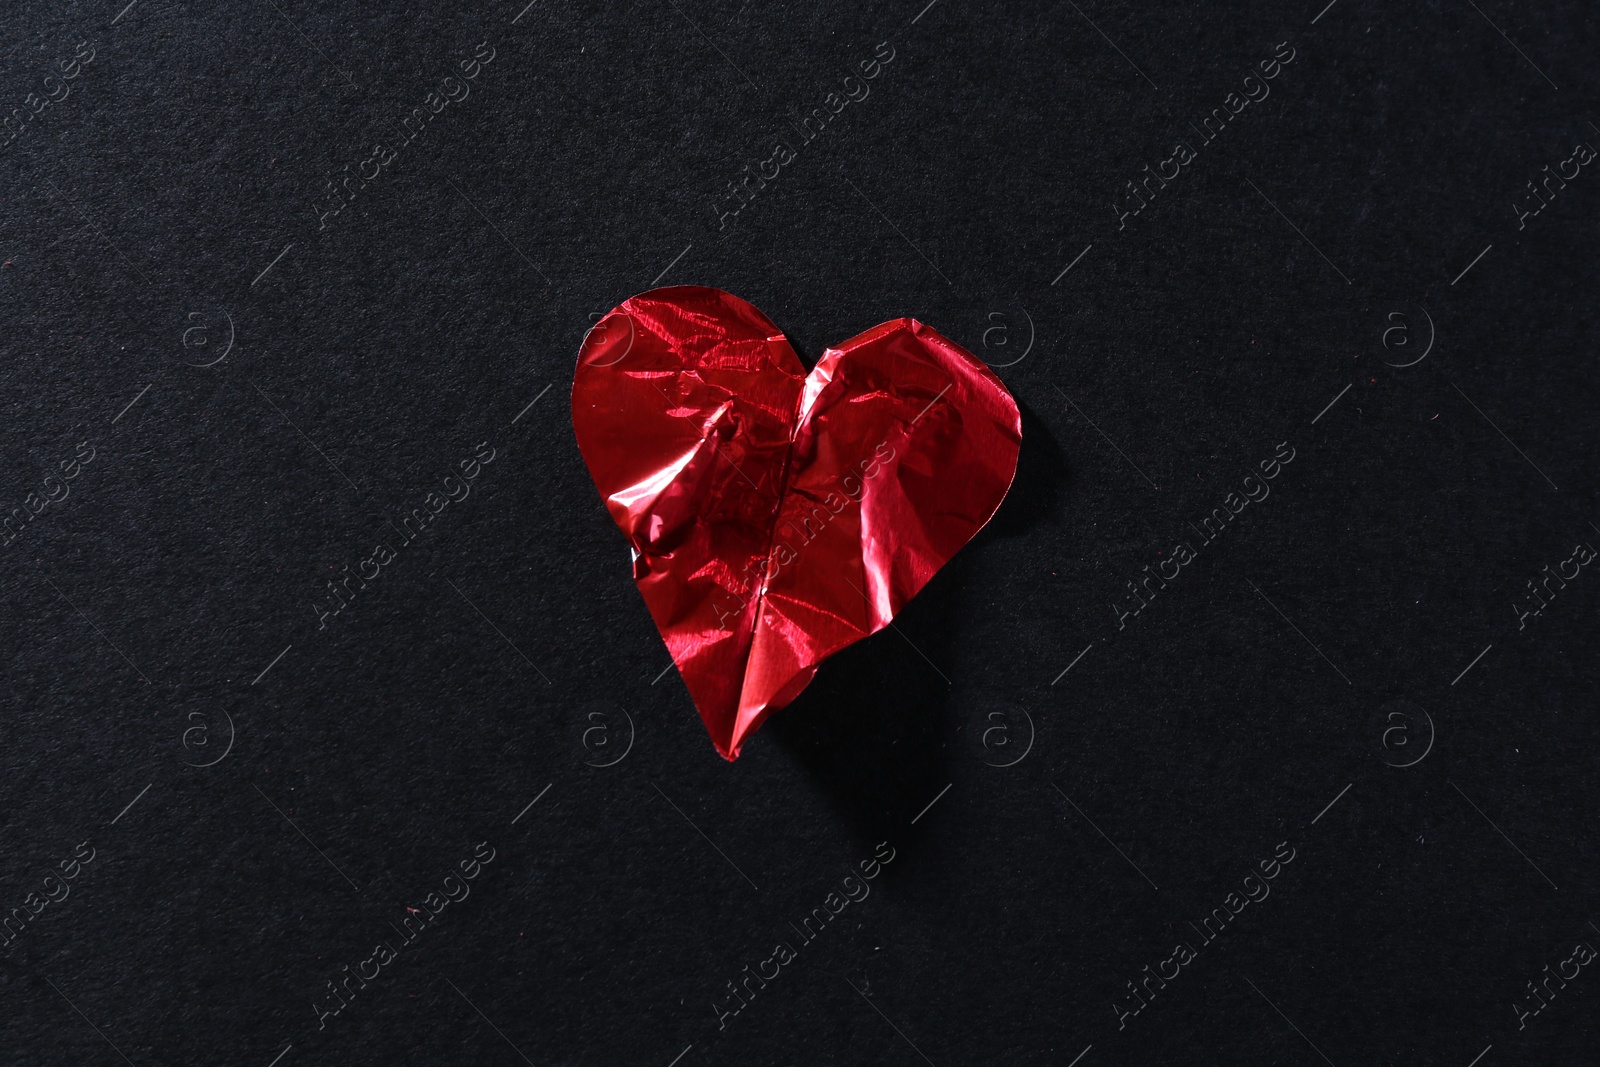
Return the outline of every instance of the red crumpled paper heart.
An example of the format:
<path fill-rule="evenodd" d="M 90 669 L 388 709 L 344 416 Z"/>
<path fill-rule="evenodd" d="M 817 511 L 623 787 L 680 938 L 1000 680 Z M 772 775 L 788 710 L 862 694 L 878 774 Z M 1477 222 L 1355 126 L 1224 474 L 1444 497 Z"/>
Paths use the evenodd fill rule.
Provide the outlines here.
<path fill-rule="evenodd" d="M 1013 480 L 1021 439 L 1019 409 L 999 379 L 970 353 L 912 318 L 888 321 L 826 351 L 808 376 L 779 328 L 746 301 L 715 288 L 682 286 L 654 290 L 625 301 L 595 324 L 580 348 L 571 404 L 579 447 L 612 517 L 631 543 L 635 580 L 719 752 L 730 761 L 767 716 L 796 698 L 829 655 L 881 629 L 994 514 Z"/>

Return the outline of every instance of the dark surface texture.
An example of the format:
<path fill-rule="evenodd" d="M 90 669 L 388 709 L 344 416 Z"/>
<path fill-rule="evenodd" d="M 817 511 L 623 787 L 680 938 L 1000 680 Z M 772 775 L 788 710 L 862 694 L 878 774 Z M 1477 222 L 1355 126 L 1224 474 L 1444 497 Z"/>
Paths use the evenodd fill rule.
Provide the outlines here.
<path fill-rule="evenodd" d="M 0 336 L 5 337 L 0 732 L 0 1062 L 22 1064 L 812 1065 L 1593 1064 L 1600 1044 L 1596 742 L 1596 314 L 1600 123 L 1594 6 L 1453 0 L 1415 4 L 775 3 L 691 0 L 576 6 L 557 0 L 357 8 L 318 0 L 25 2 L 0 12 L 8 119 L 0 150 Z M 1019 477 L 997 517 L 885 631 L 841 653 L 728 764 L 715 754 L 653 627 L 574 441 L 568 401 L 577 346 L 597 315 L 655 284 L 710 284 L 747 298 L 787 331 L 804 359 L 883 320 L 911 314 L 990 361 L 1025 411 Z M 795 129 L 815 108 L 832 117 L 812 140 Z"/>

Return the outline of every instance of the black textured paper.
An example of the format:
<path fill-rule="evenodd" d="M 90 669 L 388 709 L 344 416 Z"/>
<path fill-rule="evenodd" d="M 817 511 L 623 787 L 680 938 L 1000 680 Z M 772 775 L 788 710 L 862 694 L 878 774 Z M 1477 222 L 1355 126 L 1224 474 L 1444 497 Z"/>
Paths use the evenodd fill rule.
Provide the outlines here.
<path fill-rule="evenodd" d="M 27 2 L 0 12 L 0 335 L 3 345 L 0 1061 L 19 1064 L 1042 1065 L 1591 1064 L 1596 1054 L 1596 569 L 1597 38 L 1591 6 L 1455 0 L 1427 4 L 777 3 L 681 0 L 364 6 L 302 0 Z M 840 654 L 728 764 L 715 754 L 631 580 L 628 556 L 576 452 L 567 404 L 576 349 L 600 313 L 661 284 L 712 284 L 753 302 L 787 331 L 804 359 L 887 318 L 916 316 L 994 365 L 1025 411 L 1020 472 L 1001 513 L 884 632 Z"/>

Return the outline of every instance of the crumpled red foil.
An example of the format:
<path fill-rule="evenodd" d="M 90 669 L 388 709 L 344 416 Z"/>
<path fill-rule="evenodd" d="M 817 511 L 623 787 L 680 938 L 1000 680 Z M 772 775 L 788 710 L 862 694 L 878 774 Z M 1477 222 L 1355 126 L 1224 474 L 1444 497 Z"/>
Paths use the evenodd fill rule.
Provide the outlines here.
<path fill-rule="evenodd" d="M 718 289 L 679 285 L 631 297 L 598 321 L 581 345 L 571 401 L 578 444 L 607 508 L 633 548 L 633 575 L 718 751 L 730 761 L 765 718 L 797 697 L 829 655 L 881 629 L 994 514 L 1013 480 L 1022 436 L 1018 406 L 999 379 L 970 353 L 913 318 L 895 318 L 825 351 L 808 376 L 782 332 L 750 303 Z"/>

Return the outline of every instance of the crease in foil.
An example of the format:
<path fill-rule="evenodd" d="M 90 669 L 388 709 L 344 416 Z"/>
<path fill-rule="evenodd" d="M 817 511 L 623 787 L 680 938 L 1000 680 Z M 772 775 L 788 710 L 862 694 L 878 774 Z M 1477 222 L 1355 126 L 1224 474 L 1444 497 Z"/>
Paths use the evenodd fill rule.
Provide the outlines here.
<path fill-rule="evenodd" d="M 963 349 L 915 319 L 893 319 L 825 351 L 808 375 L 780 330 L 748 302 L 716 289 L 683 286 L 656 290 L 628 299 L 597 323 L 580 350 L 573 390 L 573 415 L 579 446 L 609 512 L 629 542 L 636 581 L 718 751 L 730 761 L 765 718 L 797 697 L 829 655 L 882 628 L 993 515 L 1011 484 L 1020 444 L 1020 418 L 1014 401 L 994 373 Z"/>

